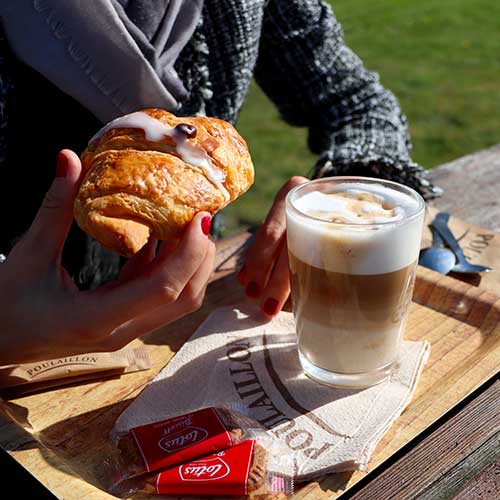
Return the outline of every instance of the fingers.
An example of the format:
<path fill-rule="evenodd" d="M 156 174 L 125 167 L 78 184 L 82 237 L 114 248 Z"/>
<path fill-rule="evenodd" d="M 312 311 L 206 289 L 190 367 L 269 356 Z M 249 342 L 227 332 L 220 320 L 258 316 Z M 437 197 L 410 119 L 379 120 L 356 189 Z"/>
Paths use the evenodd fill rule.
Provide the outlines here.
<path fill-rule="evenodd" d="M 59 259 L 73 219 L 73 205 L 78 189 L 82 170 L 80 161 L 77 155 L 69 150 L 62 150 L 59 154 L 57 162 L 56 176 L 49 190 L 46 194 L 42 204 L 30 228 L 25 236 L 25 243 L 36 245 L 36 255 L 45 260 Z"/>
<path fill-rule="evenodd" d="M 156 251 L 158 243 L 157 239 L 151 236 L 147 244 L 136 254 L 133 256 L 126 262 L 121 271 L 119 281 L 124 282 L 139 276 L 149 263 L 153 261 L 156 255 Z"/>
<path fill-rule="evenodd" d="M 291 178 L 281 189 L 277 195 L 269 213 L 257 234 L 254 242 L 247 252 L 244 265 L 238 276 L 239 281 L 245 288 L 248 298 L 257 299 L 262 297 L 274 268 L 279 261 L 281 251 L 285 246 L 285 232 L 286 228 L 285 209 L 285 201 L 287 193 L 294 187 L 307 181 L 304 177 L 295 176 Z M 277 282 L 284 283 L 280 277 L 274 285 L 278 287 Z M 279 297 L 273 297 L 281 303 L 281 293 Z M 282 261 L 279 265 L 284 265 Z M 281 272 L 278 276 L 283 276 Z M 284 287 L 283 283 L 280 288 Z"/>
<path fill-rule="evenodd" d="M 177 299 L 186 284 L 195 273 L 198 268 L 205 257 L 211 242 L 208 235 L 210 229 L 210 215 L 207 213 L 201 213 L 196 215 L 183 236 L 174 248 L 170 242 L 163 242 L 158 253 L 158 257 L 151 268 L 151 272 L 156 274 L 158 278 L 169 287 L 174 294 L 174 298 L 172 301 Z M 166 272 L 166 264 L 169 268 Z M 168 272 L 168 280 L 165 279 Z M 206 224 L 207 220 L 209 221 L 208 226 Z"/>
<path fill-rule="evenodd" d="M 201 302 L 203 298 L 206 287 L 214 269 L 215 261 L 216 247 L 213 241 L 209 239 L 206 257 L 183 291 L 180 297 L 180 302 L 192 310 L 195 310 L 201 307 Z"/>
<path fill-rule="evenodd" d="M 279 256 L 273 269 L 272 273 L 264 290 L 262 296 L 261 307 L 265 314 L 269 316 L 274 316 L 281 310 L 290 293 L 289 265 L 288 264 L 288 253 L 286 245 L 283 245 Z"/>
<path fill-rule="evenodd" d="M 136 338 L 146 334 L 178 319 L 185 315 L 198 309 L 201 307 L 208 281 L 212 274 L 214 268 L 216 251 L 214 243 L 210 241 L 208 247 L 206 257 L 184 289 L 180 297 L 175 303 L 161 306 L 152 311 L 135 318 L 120 326 L 113 332 L 107 343 L 106 348 L 113 350 L 118 349 L 123 347 Z"/>
<path fill-rule="evenodd" d="M 139 275 L 132 279 L 108 289 L 90 292 L 86 294 L 87 308 L 95 311 L 92 320 L 100 325 L 102 329 L 109 332 L 125 322 L 163 305 L 174 303 L 178 300 L 184 289 L 206 257 L 211 242 L 202 227 L 202 221 L 208 217 L 209 213 L 199 213 L 187 227 L 183 236 L 173 251 L 168 245 L 162 245 L 156 258 L 145 267 Z"/>

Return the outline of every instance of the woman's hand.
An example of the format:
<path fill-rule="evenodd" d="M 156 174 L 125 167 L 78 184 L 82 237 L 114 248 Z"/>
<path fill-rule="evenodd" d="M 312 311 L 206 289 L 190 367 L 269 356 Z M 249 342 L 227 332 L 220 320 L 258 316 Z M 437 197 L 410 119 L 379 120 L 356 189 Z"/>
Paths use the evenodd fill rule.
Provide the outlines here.
<path fill-rule="evenodd" d="M 152 240 L 125 265 L 118 280 L 94 291 L 79 291 L 67 272 L 61 265 L 61 254 L 73 217 L 73 203 L 80 183 L 81 165 L 77 154 L 65 149 L 59 155 L 56 177 L 31 227 L 0 266 L 0 288 L 3 303 L 0 309 L 0 364 L 11 364 L 91 352 L 117 350 L 136 338 L 176 319 L 200 307 L 214 265 L 215 245 L 207 235 L 210 227 L 210 214 L 198 213 L 178 242 L 158 244 Z"/>
<path fill-rule="evenodd" d="M 244 264 L 238 275 L 238 279 L 245 288 L 245 293 L 249 298 L 260 301 L 261 307 L 264 313 L 271 317 L 279 313 L 290 294 L 290 287 L 288 263 L 288 256 L 286 242 L 285 198 L 289 191 L 296 186 L 307 181 L 305 177 L 295 176 L 284 184 L 276 196 L 273 205 L 264 222 L 256 234 L 255 240 L 246 253 Z"/>

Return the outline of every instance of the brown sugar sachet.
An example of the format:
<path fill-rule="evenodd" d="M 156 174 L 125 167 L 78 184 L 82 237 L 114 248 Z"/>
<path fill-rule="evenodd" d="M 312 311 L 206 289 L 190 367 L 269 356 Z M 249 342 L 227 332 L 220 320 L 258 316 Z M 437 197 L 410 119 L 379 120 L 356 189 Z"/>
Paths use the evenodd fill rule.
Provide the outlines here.
<path fill-rule="evenodd" d="M 147 352 L 143 347 L 134 349 L 124 349 L 114 352 L 102 352 L 77 355 L 37 362 L 17 365 L 11 365 L 0 367 L 0 392 L 7 395 L 12 394 L 18 395 L 77 382 L 90 380 L 148 369 L 152 366 Z"/>

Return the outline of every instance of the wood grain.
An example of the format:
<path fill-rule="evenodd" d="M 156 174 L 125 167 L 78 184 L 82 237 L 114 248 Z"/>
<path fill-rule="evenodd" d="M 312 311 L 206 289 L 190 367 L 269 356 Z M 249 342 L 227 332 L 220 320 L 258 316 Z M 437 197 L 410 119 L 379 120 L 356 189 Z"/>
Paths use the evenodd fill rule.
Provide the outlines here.
<path fill-rule="evenodd" d="M 103 491 L 106 484 L 106 470 L 102 461 L 108 450 L 107 437 L 116 418 L 152 377 L 157 373 L 208 313 L 218 306 L 239 301 L 242 297 L 241 289 L 237 285 L 233 274 L 211 284 L 207 301 L 202 310 L 146 337 L 143 341 L 152 356 L 153 370 L 125 375 L 120 378 L 58 389 L 49 393 L 26 396 L 12 402 L 24 409 L 33 427 L 21 436 L 1 430 L 2 445 L 10 450 L 13 456 L 60 498 L 112 498 Z M 419 269 L 414 302 L 411 308 L 407 332 L 408 339 L 428 339 L 432 344 L 431 356 L 419 383 L 413 402 L 382 439 L 374 453 L 367 472 L 374 469 L 496 372 L 500 359 L 500 300 L 496 295 L 423 269 Z M 333 499 L 360 480 L 366 473 L 357 472 L 350 474 L 335 474 L 300 488 L 294 498 L 320 499 Z"/>
<path fill-rule="evenodd" d="M 436 210 L 447 211 L 463 221 L 457 221 L 455 227 L 451 221 L 452 228 L 457 235 L 464 234 L 464 223 L 472 224 L 498 232 L 495 238 L 499 238 L 500 226 L 500 205 L 499 200 L 500 178 L 500 145 L 459 159 L 439 167 L 430 172 L 431 179 L 444 190 L 443 196 L 433 201 L 430 205 Z M 478 444 L 478 448 L 464 452 L 464 460 L 460 465 L 445 473 L 425 495 L 428 499 L 450 498 L 457 485 L 462 483 L 474 471 L 479 471 L 486 466 L 485 471 L 480 473 L 455 498 L 466 499 L 478 498 L 490 500 L 500 498 L 500 461 L 496 464 L 488 465 L 490 458 L 500 452 L 494 446 L 497 435 L 483 444 Z M 388 468 L 384 474 L 403 484 L 407 483 L 407 472 L 412 469 L 411 460 L 412 454 L 410 453 L 395 465 Z M 478 263 L 484 258 L 485 246 L 473 241 L 470 245 L 469 257 Z M 487 389 L 475 399 L 478 409 L 482 408 L 492 392 L 497 390 L 496 386 Z M 375 498 L 378 481 L 373 481 L 363 488 L 363 498 Z M 471 277 L 470 282 L 483 287 L 485 283 L 484 276 L 482 281 L 476 277 Z M 446 433 L 451 422 L 445 422 L 435 433 Z M 488 287 L 498 289 L 498 284 L 488 277 Z M 477 229 L 476 233 L 481 237 L 475 239 L 484 239 L 484 231 Z M 416 489 L 420 480 L 425 481 L 425 477 L 414 479 Z M 466 415 L 470 410 L 470 406 L 462 410 Z M 485 421 L 481 428 L 488 427 L 489 422 Z M 466 279 L 466 277 L 455 275 L 455 278 Z M 426 243 L 431 243 L 429 234 Z"/>
<path fill-rule="evenodd" d="M 496 382 L 491 388 L 469 404 L 438 431 L 433 433 L 378 477 L 370 482 L 368 487 L 352 497 L 356 500 L 385 500 L 389 498 L 405 499 L 415 498 L 432 500 L 442 498 L 449 498 L 460 489 L 467 479 L 500 457 L 499 441 L 500 437 L 500 382 Z"/>
<path fill-rule="evenodd" d="M 480 474 L 472 480 L 459 492 L 454 496 L 454 500 L 469 500 L 473 499 L 492 500 L 498 500 L 500 497 L 500 460 L 497 460 L 497 462 L 490 465 Z M 500 446 L 499 442 L 495 451 L 498 453 Z"/>
<path fill-rule="evenodd" d="M 459 464 L 448 471 L 420 496 L 423 500 L 432 500 L 438 498 L 450 498 L 458 492 L 460 488 L 464 488 L 458 493 L 463 498 L 478 498 L 496 500 L 500 497 L 500 472 L 495 466 L 500 458 L 500 432 L 497 432 L 493 437 L 473 451 L 469 453 L 469 450 L 464 450 L 465 457 Z M 482 484 L 484 480 L 488 482 L 487 486 Z M 487 481 L 485 477 L 489 477 L 492 481 Z"/>
<path fill-rule="evenodd" d="M 432 204 L 441 210 L 446 211 L 463 220 L 472 224 L 500 232 L 500 144 L 490 148 L 458 159 L 438 167 L 430 171 L 430 179 L 445 190 L 442 197 L 435 200 Z"/>
<path fill-rule="evenodd" d="M 132 346 L 144 344 L 150 354 L 153 366 L 151 370 L 53 390 L 16 399 L 8 410 L 11 417 L 0 419 L 0 444 L 60 499 L 103 499 L 114 498 L 103 491 L 106 474 L 104 464 L 107 448 L 107 436 L 116 418 L 179 349 L 189 336 L 215 307 L 239 302 L 244 296 L 233 275 L 241 260 L 242 252 L 249 242 L 250 234 L 245 233 L 218 243 L 217 268 L 202 309 L 171 325 L 134 342 Z M 500 363 L 500 302 L 496 295 L 424 269 L 419 269 L 415 297 L 408 324 L 407 339 L 428 339 L 432 344 L 431 356 L 419 384 L 413 401 L 380 442 L 366 472 L 334 474 L 300 487 L 293 498 L 311 500 L 336 498 L 381 464 L 485 381 L 496 374 Z M 434 203 L 436 207 L 450 211 L 477 225 L 499 230 L 500 216 L 498 212 L 498 177 L 500 170 L 500 146 L 448 164 L 433 172 L 436 182 L 446 189 L 444 196 Z M 485 392 L 485 400 L 478 401 L 481 408 L 477 418 L 464 414 L 464 421 L 478 424 L 495 411 L 489 392 Z M 472 453 L 489 443 L 471 429 L 466 441 Z M 455 454 L 449 469 L 457 471 L 462 463 Z M 452 442 L 436 435 L 435 439 L 444 446 L 451 446 Z M 33 428 L 15 424 L 14 419 L 23 424 L 27 417 Z M 473 482 L 466 484 L 464 491 L 475 491 Z M 496 435 L 488 431 L 489 439 L 494 440 Z M 434 459 L 433 453 L 428 453 L 429 461 Z M 398 477 L 401 482 L 405 476 L 401 472 Z"/>

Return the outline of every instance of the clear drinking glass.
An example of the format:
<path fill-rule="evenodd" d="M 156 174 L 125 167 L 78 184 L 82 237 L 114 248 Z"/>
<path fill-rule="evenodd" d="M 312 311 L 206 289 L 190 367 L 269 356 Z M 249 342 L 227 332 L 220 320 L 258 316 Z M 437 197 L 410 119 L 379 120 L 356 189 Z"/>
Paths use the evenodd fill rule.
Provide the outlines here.
<path fill-rule="evenodd" d="M 411 301 L 420 246 L 425 212 L 425 203 L 421 196 L 412 189 L 394 182 L 361 177 L 337 177 L 314 180 L 296 187 L 288 195 L 286 200 L 287 242 L 289 255 L 293 310 L 296 324 L 299 359 L 306 375 L 320 382 L 341 387 L 368 387 L 386 379 L 398 357 L 409 305 Z M 370 208 L 361 203 L 360 220 L 346 222 L 332 214 L 332 205 L 325 194 L 345 193 L 341 196 L 357 196 L 360 191 L 384 198 L 383 209 L 395 209 L 395 218 L 372 218 L 372 223 L 363 223 L 362 217 L 370 218 Z"/>

